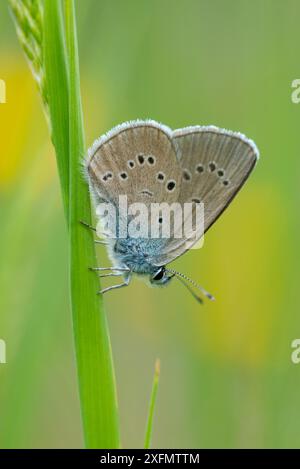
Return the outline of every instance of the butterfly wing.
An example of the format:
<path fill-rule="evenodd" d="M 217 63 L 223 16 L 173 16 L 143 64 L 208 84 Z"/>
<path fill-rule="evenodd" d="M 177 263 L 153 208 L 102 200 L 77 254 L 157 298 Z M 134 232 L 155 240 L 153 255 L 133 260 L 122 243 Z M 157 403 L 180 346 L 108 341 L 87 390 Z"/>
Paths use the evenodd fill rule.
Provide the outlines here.
<path fill-rule="evenodd" d="M 243 135 L 212 126 L 205 127 L 198 126 L 175 130 L 172 137 L 179 149 L 178 157 L 181 167 L 182 179 L 178 201 L 182 204 L 189 202 L 196 204 L 200 202 L 204 203 L 204 233 L 211 226 L 230 203 L 247 179 L 254 167 L 259 156 L 258 150 L 254 143 Z M 201 229 L 191 240 L 183 239 L 173 239 L 165 246 L 160 259 L 153 259 L 153 263 L 162 265 L 170 262 L 191 248 L 203 234 Z"/>
<path fill-rule="evenodd" d="M 167 127 L 150 120 L 148 121 L 135 121 L 126 123 L 116 127 L 95 142 L 88 152 L 88 156 L 85 162 L 85 172 L 96 204 L 104 200 L 110 202 L 117 206 L 119 195 L 127 195 L 128 205 L 134 203 L 143 203 L 148 207 L 150 203 L 164 201 L 170 203 L 177 200 L 180 194 L 181 172 L 177 157 L 178 152 L 172 137 L 172 131 Z"/>

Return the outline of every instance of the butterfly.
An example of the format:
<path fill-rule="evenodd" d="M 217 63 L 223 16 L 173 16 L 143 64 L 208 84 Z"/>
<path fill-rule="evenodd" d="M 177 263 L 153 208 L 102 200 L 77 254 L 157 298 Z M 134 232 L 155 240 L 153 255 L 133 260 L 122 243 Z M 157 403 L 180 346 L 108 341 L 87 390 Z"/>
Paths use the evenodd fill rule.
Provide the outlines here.
<path fill-rule="evenodd" d="M 118 230 L 110 237 L 106 232 L 108 252 L 113 264 L 110 268 L 98 267 L 92 269 L 100 272 L 99 277 L 123 276 L 123 282 L 103 289 L 101 293 L 129 285 L 133 274 L 147 277 L 152 285 L 166 286 L 174 276 L 183 283 L 198 301 L 202 303 L 202 298 L 194 292 L 192 286 L 209 298 L 214 299 L 209 293 L 186 275 L 167 267 L 170 262 L 182 255 L 199 241 L 200 237 L 209 229 L 230 203 L 248 178 L 259 157 L 259 152 L 254 142 L 242 134 L 212 126 L 192 126 L 174 130 L 153 120 L 135 120 L 118 125 L 95 141 L 89 149 L 84 162 L 84 171 L 95 208 L 104 203 L 117 208 L 118 228 L 122 225 L 128 226 L 129 221 L 122 218 L 118 206 L 120 195 L 125 194 L 129 204 L 141 203 L 148 207 L 152 204 L 166 203 L 170 205 L 175 203 L 180 206 L 190 202 L 193 208 L 188 216 L 184 217 L 184 221 L 193 216 L 197 204 L 204 204 L 203 230 L 196 231 L 191 239 L 184 235 L 177 237 L 174 229 L 167 238 L 158 237 L 132 236 L 128 234 L 120 238 Z"/>

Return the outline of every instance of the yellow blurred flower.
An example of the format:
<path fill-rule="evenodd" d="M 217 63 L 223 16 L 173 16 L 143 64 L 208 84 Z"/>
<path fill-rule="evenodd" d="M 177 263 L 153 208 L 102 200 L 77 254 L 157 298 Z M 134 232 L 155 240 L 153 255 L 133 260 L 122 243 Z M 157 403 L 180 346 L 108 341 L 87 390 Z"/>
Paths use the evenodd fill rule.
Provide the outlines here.
<path fill-rule="evenodd" d="M 20 56 L 14 52 L 10 55 L 2 56 L 2 75 L 0 78 L 4 80 L 6 85 L 6 103 L 0 105 L 1 152 L 0 161 L 0 188 L 3 190 L 7 189 L 11 184 L 21 177 L 23 172 L 32 159 L 37 153 L 39 147 L 45 139 L 45 135 L 46 127 L 38 91 L 25 60 L 21 60 Z"/>

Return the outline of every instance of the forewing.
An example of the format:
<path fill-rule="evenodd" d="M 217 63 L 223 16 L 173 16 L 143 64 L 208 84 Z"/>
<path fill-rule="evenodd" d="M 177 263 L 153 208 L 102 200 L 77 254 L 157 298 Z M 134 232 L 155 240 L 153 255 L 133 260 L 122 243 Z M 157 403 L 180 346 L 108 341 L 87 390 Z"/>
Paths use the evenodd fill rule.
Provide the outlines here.
<path fill-rule="evenodd" d="M 88 157 L 85 163 L 86 174 L 92 191 L 96 199 L 100 201 L 104 199 L 117 205 L 119 195 L 127 195 L 129 204 L 142 202 L 148 206 L 151 202 L 165 201 L 169 203 L 178 199 L 180 191 L 181 173 L 177 158 L 177 153 L 170 129 L 153 121 L 135 121 L 118 126 L 95 142 L 88 152 Z"/>

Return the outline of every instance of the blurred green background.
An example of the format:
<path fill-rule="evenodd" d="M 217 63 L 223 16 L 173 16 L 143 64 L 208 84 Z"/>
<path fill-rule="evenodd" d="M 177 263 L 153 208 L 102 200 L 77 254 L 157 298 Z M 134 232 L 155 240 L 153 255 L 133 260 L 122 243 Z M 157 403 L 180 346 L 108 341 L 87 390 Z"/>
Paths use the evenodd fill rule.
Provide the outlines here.
<path fill-rule="evenodd" d="M 161 358 L 161 376 L 154 428 L 153 447 L 185 448 L 238 447 L 300 447 L 300 366 L 291 363 L 291 341 L 300 336 L 299 264 L 296 260 L 299 236 L 300 107 L 291 102 L 291 81 L 300 77 L 300 58 L 298 53 L 300 0 L 142 0 L 77 0 L 78 26 L 87 144 L 109 128 L 125 120 L 150 117 L 174 128 L 195 124 L 212 124 L 240 131 L 255 140 L 261 152 L 261 160 L 246 185 L 230 207 L 207 234 L 204 249 L 192 251 L 172 264 L 198 281 L 216 296 L 217 302 L 200 307 L 176 281 L 166 289 L 151 289 L 137 280 L 128 288 L 105 296 L 115 363 L 123 447 L 138 447 L 142 445 L 155 358 Z M 0 78 L 7 82 L 7 104 L 0 104 L 0 214 L 0 336 L 7 344 L 7 364 L 0 364 L 0 447 L 82 447 L 82 443 L 68 291 L 68 245 L 54 156 L 36 87 L 19 46 L 6 2 L 0 2 Z M 107 257 L 100 246 L 99 263 Z"/>

